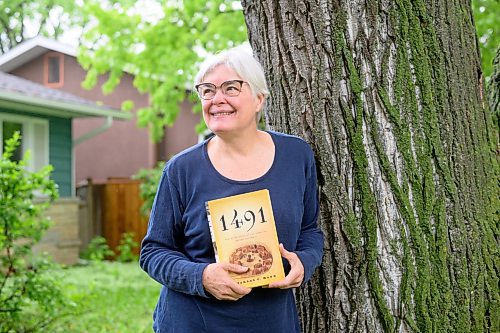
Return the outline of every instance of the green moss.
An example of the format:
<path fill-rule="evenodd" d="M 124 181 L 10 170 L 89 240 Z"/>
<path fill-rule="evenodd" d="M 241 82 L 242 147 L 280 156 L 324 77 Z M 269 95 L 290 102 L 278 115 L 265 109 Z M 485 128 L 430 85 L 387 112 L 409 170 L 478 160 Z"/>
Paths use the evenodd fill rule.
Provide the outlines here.
<path fill-rule="evenodd" d="M 370 291 L 374 300 L 380 319 L 385 330 L 391 332 L 394 328 L 394 320 L 385 301 L 383 287 L 380 280 L 377 262 L 377 209 L 374 196 L 369 186 L 367 170 L 368 163 L 363 143 L 363 106 L 361 97 L 362 87 L 358 72 L 354 65 L 351 52 L 344 51 L 344 60 L 346 61 L 349 73 L 349 82 L 354 98 L 354 108 L 356 112 L 356 116 L 354 119 L 348 109 L 344 114 L 347 124 L 347 128 L 350 140 L 350 151 L 352 155 L 354 166 L 355 189 L 361 204 L 361 219 L 363 234 L 366 240 L 365 245 L 365 254 L 367 262 L 367 276 L 370 287 Z"/>
<path fill-rule="evenodd" d="M 342 227 L 348 238 L 350 243 L 354 250 L 354 258 L 356 262 L 362 261 L 362 256 L 361 252 L 362 248 L 362 239 L 361 230 L 359 229 L 359 225 L 355 216 L 353 212 L 349 212 L 345 217 Z"/>
<path fill-rule="evenodd" d="M 360 254 L 357 250 L 363 247 L 368 283 L 381 323 L 386 331 L 392 331 L 399 326 L 402 319 L 414 332 L 480 332 L 498 328 L 499 317 L 498 266 L 498 250 L 496 240 L 500 234 L 494 221 L 498 221 L 498 212 L 491 211 L 488 207 L 498 207 L 498 188 L 494 185 L 498 175 L 498 161 L 488 161 L 492 150 L 481 143 L 483 139 L 488 146 L 491 135 L 476 127 L 478 134 L 469 142 L 459 142 L 461 154 L 468 152 L 462 146 L 469 145 L 473 151 L 471 162 L 478 167 L 449 165 L 454 162 L 448 155 L 446 140 L 455 142 L 441 125 L 449 121 L 456 122 L 454 110 L 449 110 L 446 67 L 435 26 L 424 1 L 397 0 L 389 19 L 397 30 L 396 71 L 393 86 L 395 105 L 390 102 L 387 81 L 376 86 L 378 96 L 392 125 L 398 151 L 403 159 L 403 174 L 398 176 L 384 149 L 382 134 L 369 109 L 364 114 L 362 99 L 363 88 L 360 73 L 341 33 L 335 36 L 341 58 L 347 67 L 347 78 L 352 97 L 350 102 L 340 102 L 347 129 L 349 150 L 353 161 L 356 204 L 360 205 L 359 217 L 350 211 L 342 226 L 355 250 L 354 258 L 359 265 Z M 392 191 L 401 220 L 391 222 L 399 224 L 403 249 L 403 273 L 399 292 L 401 316 L 395 317 L 391 314 L 383 296 L 384 292 L 377 263 L 377 234 L 378 222 L 376 196 L 370 188 L 367 157 L 363 141 L 363 118 L 370 127 L 370 140 L 375 144 L 379 166 Z M 463 202 L 463 191 L 467 191 L 473 190 L 471 202 Z M 493 171 L 481 169 L 483 164 L 495 166 Z M 403 177 L 403 182 L 399 182 L 397 176 Z M 473 172 L 472 176 L 462 173 Z"/>
<path fill-rule="evenodd" d="M 392 168 L 383 149 L 377 129 L 375 120 L 373 118 L 370 123 L 372 136 L 377 150 L 377 156 L 380 162 L 380 166 L 390 185 L 400 212 L 410 231 L 410 236 L 414 249 L 418 275 L 411 274 L 416 280 L 415 297 L 416 300 L 425 300 L 428 296 L 430 288 L 430 281 L 429 277 L 430 273 L 427 259 L 429 256 L 425 240 L 420 230 L 413 214 L 413 210 L 408 198 L 399 185 L 395 172 Z M 400 292 L 401 297 L 405 300 L 405 308 L 410 306 L 407 298 L 409 290 L 408 282 L 409 272 L 405 271 L 403 274 L 403 281 Z M 417 309 L 421 309 L 417 313 L 417 318 L 419 317 L 427 323 L 426 325 L 431 325 L 430 317 L 425 306 L 421 306 L 427 302 L 424 302 L 416 303 Z M 408 261 L 409 255 L 407 247 L 405 247 L 405 257 Z M 410 265 L 404 266 L 408 269 L 414 264 L 410 262 Z"/>
<path fill-rule="evenodd" d="M 414 292 L 415 296 L 415 315 L 420 331 L 447 331 L 450 327 L 448 315 L 452 307 L 451 302 L 452 297 L 447 264 L 447 236 L 446 221 L 444 217 L 444 198 L 438 199 L 434 180 L 433 159 L 436 155 L 444 161 L 439 134 L 433 91 L 433 80 L 426 52 L 428 47 L 424 42 L 422 25 L 429 26 L 430 20 L 425 13 L 425 7 L 422 2 L 398 1 L 398 12 L 393 14 L 400 16 L 399 35 L 395 89 L 396 101 L 401 101 L 407 111 L 414 134 L 412 138 L 408 125 L 403 127 L 398 119 L 402 117 L 390 103 L 385 90 L 379 88 L 379 95 L 395 127 L 394 133 L 399 150 L 402 155 L 408 180 L 411 185 L 413 207 L 409 201 L 407 184 L 401 189 L 380 144 L 377 143 L 378 155 L 382 168 L 390 183 L 402 215 L 408 226 L 415 257 L 416 272 Z M 448 184 L 448 193 L 453 192 L 453 187 L 447 166 L 442 161 L 438 166 L 442 177 Z M 407 43 L 412 48 L 412 64 L 416 82 L 420 93 L 417 101 L 406 48 Z M 408 285 L 406 281 L 401 287 L 402 303 L 407 303 Z M 427 29 L 425 40 L 435 41 L 435 33 Z M 413 156 L 411 142 L 413 142 L 416 158 Z M 404 280 L 408 279 L 409 272 L 404 272 Z M 415 209 L 418 223 L 413 213 Z M 437 217 L 436 210 L 442 213 Z M 442 83 L 434 82 L 434 86 Z M 437 45 L 431 45 L 435 50 Z M 377 130 L 373 127 L 372 132 Z"/>
<path fill-rule="evenodd" d="M 422 1 L 397 1 L 398 10 L 392 14 L 399 16 L 399 44 L 394 92 L 397 103 L 403 105 L 402 109 L 408 113 L 407 118 L 393 107 L 383 87 L 378 92 L 393 125 L 398 148 L 403 158 L 408 183 L 411 184 L 413 198 L 411 207 L 408 198 L 408 185 L 399 186 L 381 145 L 377 143 L 378 155 L 382 169 L 389 180 L 401 213 L 409 228 L 409 236 L 415 256 L 416 273 L 414 291 L 416 324 L 421 331 L 481 331 L 490 326 L 492 321 L 486 325 L 485 313 L 497 313 L 493 316 L 498 320 L 498 313 L 485 310 L 492 305 L 498 310 L 498 293 L 489 288 L 499 283 L 491 257 L 497 251 L 490 248 L 495 246 L 493 232 L 488 233 L 495 216 L 485 217 L 475 202 L 464 202 L 463 206 L 472 207 L 473 216 L 462 216 L 458 195 L 457 182 L 467 192 L 467 184 L 460 179 L 455 183 L 440 136 L 440 113 L 447 100 L 443 56 L 440 52 L 434 27 Z M 410 273 L 405 270 L 401 287 L 401 302 L 409 308 L 407 293 L 409 288 Z M 480 193 L 478 202 L 486 202 L 482 198 L 498 197 L 498 190 L 493 190 L 493 194 Z M 409 130 L 402 125 L 401 117 L 407 119 L 411 124 L 414 134 L 411 138 Z M 414 77 L 409 76 L 411 69 L 405 44 L 410 46 Z M 466 253 L 449 254 L 450 241 L 454 243 L 454 247 Z M 482 166 L 481 161 L 488 160 L 486 152 L 472 162 Z M 479 184 L 486 183 L 475 173 L 475 181 Z M 470 146 L 480 148 L 480 141 L 475 140 Z M 486 266 L 489 273 L 485 274 L 482 261 L 491 263 Z M 413 142 L 416 158 L 412 156 L 410 142 Z M 449 229 L 458 234 L 450 240 Z M 419 88 L 419 101 L 415 97 L 415 87 Z M 480 245 L 466 243 L 481 239 Z M 483 250 L 482 256 L 476 256 L 480 246 Z M 413 217 L 413 208 L 417 215 L 418 225 Z M 469 219 L 470 224 L 467 230 L 464 219 Z M 372 125 L 372 133 L 376 133 L 376 127 Z M 485 295 L 493 300 L 484 301 Z M 435 184 L 435 173 L 439 183 Z M 479 224 L 483 230 L 476 230 Z"/>

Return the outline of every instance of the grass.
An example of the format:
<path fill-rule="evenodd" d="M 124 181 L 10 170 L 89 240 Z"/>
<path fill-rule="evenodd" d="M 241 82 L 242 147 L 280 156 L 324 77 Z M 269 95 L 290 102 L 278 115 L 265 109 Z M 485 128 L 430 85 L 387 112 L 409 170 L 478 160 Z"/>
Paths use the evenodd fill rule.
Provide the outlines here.
<path fill-rule="evenodd" d="M 50 329 L 54 332 L 102 333 L 129 333 L 152 332 L 152 315 L 159 293 L 160 285 L 153 280 L 142 271 L 137 263 L 103 262 L 95 262 L 85 266 L 75 266 L 63 269 L 59 272 L 61 280 L 60 281 L 69 297 L 74 301 L 75 309 L 70 315 L 57 321 L 55 326 Z"/>

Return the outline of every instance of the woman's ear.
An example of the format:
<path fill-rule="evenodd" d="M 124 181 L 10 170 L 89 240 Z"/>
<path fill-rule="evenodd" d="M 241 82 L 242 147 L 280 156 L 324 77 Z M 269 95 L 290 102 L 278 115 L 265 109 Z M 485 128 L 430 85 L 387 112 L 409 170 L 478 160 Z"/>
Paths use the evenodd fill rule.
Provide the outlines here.
<path fill-rule="evenodd" d="M 256 103 L 256 108 L 255 112 L 257 113 L 261 111 L 264 105 L 265 100 L 265 96 L 263 94 L 259 94 L 255 97 Z"/>

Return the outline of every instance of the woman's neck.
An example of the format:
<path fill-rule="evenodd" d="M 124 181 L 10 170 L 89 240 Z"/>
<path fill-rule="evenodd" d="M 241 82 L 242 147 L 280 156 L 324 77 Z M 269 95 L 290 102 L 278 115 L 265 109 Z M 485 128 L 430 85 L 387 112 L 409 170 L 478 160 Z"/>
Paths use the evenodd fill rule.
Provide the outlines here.
<path fill-rule="evenodd" d="M 257 129 L 251 131 L 247 131 L 243 133 L 239 133 L 238 135 L 226 135 L 222 134 L 220 135 L 216 135 L 212 140 L 212 148 L 218 151 L 223 152 L 227 154 L 234 155 L 245 155 L 250 154 L 254 151 L 262 146 L 262 142 L 266 140 L 266 133 Z"/>
<path fill-rule="evenodd" d="M 253 135 L 233 137 L 228 138 L 223 136 L 214 136 L 208 143 L 207 149 L 210 160 L 215 169 L 221 174 L 227 178 L 239 181 L 244 181 L 256 179 L 264 175 L 271 167 L 274 161 L 275 149 L 273 141 L 269 133 L 256 130 Z"/>

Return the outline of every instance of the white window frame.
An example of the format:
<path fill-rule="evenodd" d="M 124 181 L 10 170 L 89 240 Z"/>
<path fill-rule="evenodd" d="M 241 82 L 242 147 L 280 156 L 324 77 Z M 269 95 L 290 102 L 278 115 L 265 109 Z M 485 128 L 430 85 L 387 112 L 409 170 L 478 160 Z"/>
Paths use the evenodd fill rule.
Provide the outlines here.
<path fill-rule="evenodd" d="M 21 143 L 21 156 L 24 156 L 25 152 L 29 150 L 31 155 L 27 165 L 27 170 L 31 172 L 37 171 L 41 168 L 49 164 L 49 124 L 48 120 L 34 117 L 14 115 L 15 114 L 8 114 L 2 113 L 0 116 L 0 142 L 3 142 L 3 122 L 5 121 L 21 123 L 23 128 Z M 44 134 L 43 142 L 36 142 L 35 133 L 35 125 L 43 126 L 44 130 Z M 3 145 L 0 143 L 0 153 L 3 153 Z M 41 151 L 35 149 L 36 146 L 40 147 L 40 145 L 43 147 Z M 39 161 L 39 165 L 35 167 L 35 161 Z"/>

